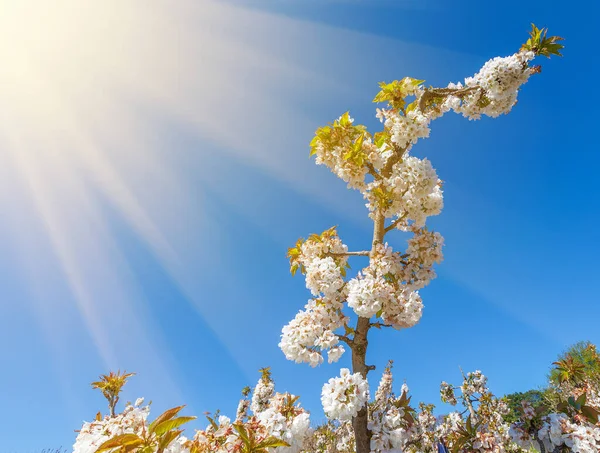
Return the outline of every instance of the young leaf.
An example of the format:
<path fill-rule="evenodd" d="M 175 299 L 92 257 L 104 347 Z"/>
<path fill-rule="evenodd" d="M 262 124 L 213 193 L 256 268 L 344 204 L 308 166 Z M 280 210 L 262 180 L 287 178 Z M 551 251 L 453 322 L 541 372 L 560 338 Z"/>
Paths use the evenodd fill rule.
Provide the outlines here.
<path fill-rule="evenodd" d="M 556 55 L 562 57 L 560 51 L 565 47 L 558 42 L 563 40 L 563 38 L 556 36 L 547 37 L 547 28 L 539 29 L 532 23 L 532 29 L 530 32 L 530 37 L 525 44 L 521 47 L 521 50 L 533 51 L 537 55 L 541 55 L 550 58 L 551 55 Z"/>
<path fill-rule="evenodd" d="M 188 416 L 186 417 L 180 417 L 169 420 L 166 420 L 160 423 L 155 426 L 153 432 L 159 436 L 197 418 L 193 416 Z"/>
<path fill-rule="evenodd" d="M 161 439 L 160 439 L 157 451 L 156 453 L 163 453 L 166 448 L 184 431 L 182 430 L 175 430 L 167 432 Z"/>
<path fill-rule="evenodd" d="M 185 405 L 180 406 L 169 409 L 159 416 L 150 424 L 149 429 L 150 433 L 154 433 L 156 426 L 165 421 L 171 419 L 177 415 L 185 406 Z"/>
<path fill-rule="evenodd" d="M 106 441 L 99 446 L 95 453 L 99 453 L 121 447 L 132 446 L 138 446 L 143 444 L 143 440 L 135 434 L 130 433 L 118 435 Z"/>

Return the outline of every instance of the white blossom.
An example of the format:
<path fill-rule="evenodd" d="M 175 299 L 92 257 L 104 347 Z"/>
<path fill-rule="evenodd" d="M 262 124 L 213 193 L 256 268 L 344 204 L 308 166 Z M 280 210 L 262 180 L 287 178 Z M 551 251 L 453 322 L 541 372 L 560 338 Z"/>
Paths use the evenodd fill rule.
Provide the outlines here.
<path fill-rule="evenodd" d="M 340 420 L 349 420 L 357 414 L 365 405 L 369 398 L 369 392 L 368 383 L 360 373 L 351 374 L 348 369 L 343 368 L 340 373 L 340 377 L 336 378 L 331 378 L 323 387 L 321 399 L 324 410 L 328 418 Z"/>

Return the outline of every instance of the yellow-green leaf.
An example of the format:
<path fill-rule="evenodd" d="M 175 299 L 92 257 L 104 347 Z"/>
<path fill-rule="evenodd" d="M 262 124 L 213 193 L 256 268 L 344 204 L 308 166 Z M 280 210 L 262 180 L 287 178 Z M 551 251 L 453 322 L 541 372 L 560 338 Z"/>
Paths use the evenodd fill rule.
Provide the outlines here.
<path fill-rule="evenodd" d="M 157 451 L 157 453 L 163 453 L 164 449 L 165 449 L 184 431 L 182 430 L 174 430 L 168 432 L 160 439 Z"/>
<path fill-rule="evenodd" d="M 150 424 L 149 429 L 150 432 L 154 432 L 156 426 L 165 421 L 171 419 L 177 415 L 185 406 L 185 405 L 180 406 L 169 409 L 159 416 Z"/>
<path fill-rule="evenodd" d="M 114 437 L 106 441 L 97 448 L 96 453 L 99 453 L 121 447 L 130 446 L 138 446 L 143 444 L 143 440 L 135 434 L 129 433 L 127 434 L 122 434 Z"/>
<path fill-rule="evenodd" d="M 158 435 L 161 435 L 197 418 L 189 415 L 185 417 L 180 417 L 169 420 L 166 420 L 160 423 L 155 426 L 153 432 Z"/>

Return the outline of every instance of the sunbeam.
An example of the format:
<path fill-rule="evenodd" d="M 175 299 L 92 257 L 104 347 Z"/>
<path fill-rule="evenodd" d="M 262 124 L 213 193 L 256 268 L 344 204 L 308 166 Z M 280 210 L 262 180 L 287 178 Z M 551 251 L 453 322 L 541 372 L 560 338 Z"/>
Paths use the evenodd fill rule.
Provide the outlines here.
<path fill-rule="evenodd" d="M 345 202 L 357 198 L 330 179 L 323 179 L 307 158 L 305 146 L 316 124 L 308 113 L 344 97 L 357 106 L 369 100 L 380 74 L 397 69 L 425 71 L 465 57 L 425 47 L 309 23 L 215 1 L 153 2 L 108 0 L 99 2 L 25 0 L 17 2 L 5 0 L 0 17 L 0 159 L 14 176 L 0 181 L 1 191 L 11 194 L 13 212 L 43 228 L 54 255 L 45 257 L 29 249 L 24 266 L 38 267 L 43 260 L 54 260 L 65 278 L 80 317 L 106 367 L 117 367 L 135 351 L 163 351 L 143 356 L 176 393 L 160 335 L 146 331 L 144 305 L 124 256 L 111 236 L 110 220 L 106 218 L 102 203 L 107 202 L 144 241 L 235 358 L 244 358 L 225 332 L 225 322 L 205 299 L 197 275 L 221 259 L 207 233 L 220 234 L 203 210 L 203 195 L 196 182 L 212 187 L 234 206 L 239 203 L 236 190 L 229 189 L 228 179 L 236 175 L 215 172 L 213 163 L 230 160 L 262 171 L 292 189 L 349 217 Z M 190 131 L 195 141 L 171 154 L 164 132 L 165 125 L 155 120 L 156 115 Z M 398 63 L 380 63 L 370 50 L 387 46 L 398 53 Z M 20 228 L 16 225 L 12 233 L 18 244 L 28 244 L 37 228 Z M 50 304 L 58 310 L 61 305 L 44 291 L 33 291 L 38 304 Z M 46 325 L 61 314 L 52 308 L 43 310 Z M 223 301 L 219 309 L 234 310 L 234 301 Z M 124 334 L 122 319 L 129 319 L 129 334 Z M 362 61 L 363 71 L 352 71 L 356 61 Z M 246 206 L 238 206 L 243 215 L 253 216 Z M 408 66 L 408 55 L 421 55 Z M 333 111 L 326 121 L 343 112 Z M 176 156 L 191 155 L 184 162 Z M 128 353 L 119 346 L 126 341 Z M 429 55 L 434 63 L 424 63 Z M 35 214 L 26 210 L 33 205 Z"/>

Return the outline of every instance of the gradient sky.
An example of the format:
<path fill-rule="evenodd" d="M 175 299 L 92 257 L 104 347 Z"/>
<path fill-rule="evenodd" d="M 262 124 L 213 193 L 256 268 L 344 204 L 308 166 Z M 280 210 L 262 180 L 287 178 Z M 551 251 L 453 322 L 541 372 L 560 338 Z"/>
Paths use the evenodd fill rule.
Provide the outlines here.
<path fill-rule="evenodd" d="M 259 368 L 270 365 L 278 390 L 298 394 L 317 422 L 325 419 L 319 402 L 321 385 L 350 360 L 314 369 L 287 361 L 277 346 L 281 329 L 310 298 L 301 277 L 291 278 L 284 253 L 298 238 L 338 224 L 341 237 L 354 251 L 369 247 L 371 227 L 362 198 L 307 156 L 314 129 L 349 109 L 356 121 L 377 129 L 372 101 L 379 81 L 411 76 L 439 86 L 474 74 L 489 57 L 510 55 L 526 40 L 530 21 L 566 38 L 565 58 L 540 61 L 544 71 L 529 80 L 510 116 L 473 122 L 451 114 L 433 124 L 431 138 L 418 144 L 413 154 L 429 157 L 445 184 L 445 209 L 431 224 L 446 238 L 445 259 L 431 285 L 422 291 L 426 311 L 413 330 L 372 332 L 368 362 L 377 365 L 371 381 L 377 381 L 388 358 L 394 359 L 397 386 L 406 379 L 416 400 L 438 403 L 439 381 L 459 382 L 460 370 L 483 369 L 493 391 L 500 395 L 542 386 L 550 364 L 563 349 L 580 339 L 600 343 L 598 284 L 600 189 L 596 174 L 600 161 L 596 140 L 598 92 L 587 74 L 594 73 L 596 2 L 571 1 L 556 7 L 541 0 L 492 2 L 425 0 L 343 0 L 154 1 L 0 0 L 0 287 L 3 293 L 0 305 L 0 429 L 3 452 L 27 453 L 72 445 L 80 425 L 106 406 L 102 396 L 88 385 L 100 374 L 118 368 L 139 373 L 125 388 L 123 401 L 141 396 L 153 401 L 153 415 L 173 405 L 188 404 L 187 415 L 219 409 L 233 416 L 241 388 L 256 383 Z M 400 248 L 404 239 L 398 232 L 388 240 Z"/>

